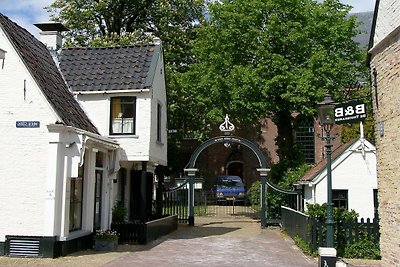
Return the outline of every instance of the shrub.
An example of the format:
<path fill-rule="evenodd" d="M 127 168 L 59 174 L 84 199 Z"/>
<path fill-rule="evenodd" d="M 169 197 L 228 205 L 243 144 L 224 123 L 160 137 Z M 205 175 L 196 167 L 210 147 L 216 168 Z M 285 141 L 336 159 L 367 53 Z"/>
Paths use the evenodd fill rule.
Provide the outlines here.
<path fill-rule="evenodd" d="M 279 187 L 290 190 L 293 188 L 293 184 L 300 179 L 301 176 L 310 169 L 310 166 L 306 164 L 291 168 L 281 169 L 282 165 L 276 164 L 274 168 L 275 172 L 274 176 L 272 170 L 268 176 L 268 180 L 276 183 Z M 266 195 L 267 209 L 267 218 L 281 218 L 280 209 L 281 205 L 285 205 L 286 195 L 276 191 L 268 186 Z M 251 186 L 247 193 L 248 199 L 252 206 L 258 210 L 260 210 L 261 203 L 260 198 L 261 185 L 260 181 L 255 181 Z M 274 182 L 277 178 L 279 172 L 284 172 L 280 174 L 281 176 L 279 183 Z"/>
<path fill-rule="evenodd" d="M 373 259 L 379 259 L 381 258 L 379 244 L 374 242 L 370 240 L 365 240 L 365 239 L 358 242 L 352 244 L 345 247 L 344 252 L 344 257 L 349 258 L 354 258 Z"/>
<path fill-rule="evenodd" d="M 115 223 L 120 223 L 125 221 L 125 218 L 127 214 L 127 210 L 122 201 L 117 201 L 114 206 L 112 212 L 112 222 Z"/>
<path fill-rule="evenodd" d="M 255 181 L 247 192 L 247 196 L 250 203 L 254 208 L 260 208 L 260 200 L 261 182 L 259 181 Z"/>

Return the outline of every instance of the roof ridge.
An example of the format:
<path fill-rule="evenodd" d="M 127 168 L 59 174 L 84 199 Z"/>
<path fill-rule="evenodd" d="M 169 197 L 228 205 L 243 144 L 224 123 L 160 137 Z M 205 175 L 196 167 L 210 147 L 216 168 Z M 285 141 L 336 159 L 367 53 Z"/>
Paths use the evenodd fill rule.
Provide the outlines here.
<path fill-rule="evenodd" d="M 145 45 L 125 45 L 109 46 L 95 47 L 91 46 L 87 46 L 71 47 L 62 48 L 62 50 L 80 50 L 80 49 L 84 50 L 88 49 L 86 50 L 105 49 L 103 50 L 109 49 L 113 49 L 128 48 L 143 47 L 147 47 L 158 46 L 155 44 L 147 44 Z"/>

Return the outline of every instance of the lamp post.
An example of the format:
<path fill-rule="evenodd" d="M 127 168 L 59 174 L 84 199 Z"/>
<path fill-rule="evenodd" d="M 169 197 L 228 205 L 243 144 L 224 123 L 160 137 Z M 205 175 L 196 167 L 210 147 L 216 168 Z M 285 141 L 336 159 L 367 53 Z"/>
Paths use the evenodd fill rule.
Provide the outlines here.
<path fill-rule="evenodd" d="M 334 248 L 334 235 L 333 226 L 334 222 L 333 215 L 332 190 L 332 181 L 331 158 L 331 154 L 332 150 L 331 139 L 330 131 L 334 124 L 334 109 L 335 105 L 330 94 L 326 94 L 323 101 L 318 104 L 318 115 L 320 123 L 325 131 L 327 135 L 322 139 L 325 139 L 326 143 L 327 169 L 327 214 L 326 225 L 327 229 L 326 240 L 326 244 L 328 248 Z"/>

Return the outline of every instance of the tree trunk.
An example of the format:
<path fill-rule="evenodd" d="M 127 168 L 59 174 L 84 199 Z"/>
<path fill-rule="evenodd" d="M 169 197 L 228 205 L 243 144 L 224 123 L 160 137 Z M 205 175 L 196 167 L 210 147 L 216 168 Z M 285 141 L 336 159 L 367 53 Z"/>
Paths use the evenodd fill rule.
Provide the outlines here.
<path fill-rule="evenodd" d="M 295 157 L 293 149 L 294 142 L 293 133 L 292 117 L 290 112 L 286 111 L 279 111 L 274 116 L 273 120 L 277 127 L 278 131 L 278 135 L 276 139 L 276 143 L 278 147 L 277 153 L 280 161 L 292 161 Z"/>

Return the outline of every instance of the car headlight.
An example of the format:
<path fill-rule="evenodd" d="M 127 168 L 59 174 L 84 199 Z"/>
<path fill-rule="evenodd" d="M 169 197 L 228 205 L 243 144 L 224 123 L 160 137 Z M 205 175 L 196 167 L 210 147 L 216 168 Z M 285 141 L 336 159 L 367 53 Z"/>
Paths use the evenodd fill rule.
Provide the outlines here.
<path fill-rule="evenodd" d="M 223 197 L 224 195 L 222 192 L 218 192 L 217 195 L 217 197 Z"/>
<path fill-rule="evenodd" d="M 243 192 L 241 192 L 237 195 L 241 196 L 245 196 L 245 193 Z"/>

